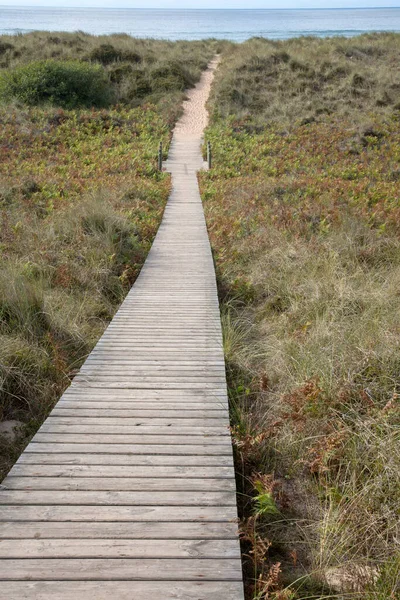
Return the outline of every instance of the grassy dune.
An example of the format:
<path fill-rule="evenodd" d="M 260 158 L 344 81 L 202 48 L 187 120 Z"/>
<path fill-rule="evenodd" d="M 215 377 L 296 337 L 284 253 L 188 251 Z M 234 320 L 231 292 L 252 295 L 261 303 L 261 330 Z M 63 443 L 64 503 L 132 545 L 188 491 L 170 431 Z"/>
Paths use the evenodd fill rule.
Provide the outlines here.
<path fill-rule="evenodd" d="M 0 69 L 14 71 L 40 61 L 51 61 L 67 64 L 74 60 L 84 65 L 101 66 L 110 84 L 109 101 L 135 107 L 141 105 L 145 101 L 178 108 L 184 90 L 193 86 L 206 66 L 209 59 L 215 52 L 214 48 L 222 45 L 215 42 L 202 41 L 196 42 L 174 42 L 136 39 L 126 34 L 118 34 L 107 36 L 93 36 L 82 32 L 74 33 L 61 33 L 35 32 L 17 36 L 0 36 Z M 87 77 L 83 83 L 87 84 Z"/>
<path fill-rule="evenodd" d="M 0 477 L 10 467 L 29 438 L 41 423 L 101 334 L 139 272 L 157 229 L 169 191 L 169 177 L 156 171 L 156 157 L 159 140 L 167 149 L 172 128 L 179 113 L 184 89 L 195 83 L 215 50 L 212 42 L 176 43 L 134 40 L 123 35 L 100 38 L 83 34 L 51 34 L 38 32 L 21 36 L 0 38 L 0 256 L 0 421 L 17 420 L 24 424 L 16 444 L 0 436 Z"/>
<path fill-rule="evenodd" d="M 301 39 L 279 42 L 254 39 L 232 49 L 225 56 L 216 79 L 210 106 L 213 116 L 206 138 L 213 142 L 214 169 L 200 178 L 206 213 L 216 264 L 223 309 L 225 344 L 237 461 L 243 549 L 248 597 L 269 600 L 340 598 L 379 600 L 399 598 L 400 549 L 398 536 L 400 495 L 399 478 L 400 305 L 399 172 L 400 72 L 395 68 L 400 50 L 399 35 L 386 34 L 347 39 Z"/>
<path fill-rule="evenodd" d="M 25 423 L 17 444 L 0 439 L 0 472 L 5 472 L 51 408 L 101 334 L 138 273 L 155 234 L 170 189 L 168 176 L 157 173 L 155 159 L 159 139 L 167 146 L 185 89 L 194 84 L 213 53 L 224 51 L 211 100 L 212 122 L 206 137 L 213 143 L 215 169 L 199 176 L 218 273 L 237 465 L 247 597 L 261 600 L 340 599 L 392 600 L 399 597 L 399 411 L 400 253 L 399 228 L 400 160 L 399 35 L 386 34 L 347 39 L 303 39 L 277 42 L 255 39 L 237 46 L 212 42 L 167 42 L 133 39 L 125 35 L 106 36 L 37 32 L 29 35 L 0 38 L 0 253 L 0 420 L 14 419 Z"/>

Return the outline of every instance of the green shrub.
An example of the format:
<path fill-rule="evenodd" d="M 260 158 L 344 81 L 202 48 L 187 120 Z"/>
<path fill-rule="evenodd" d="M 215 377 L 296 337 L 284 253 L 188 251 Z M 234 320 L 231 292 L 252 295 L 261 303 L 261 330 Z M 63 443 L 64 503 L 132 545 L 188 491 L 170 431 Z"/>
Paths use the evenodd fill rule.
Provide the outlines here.
<path fill-rule="evenodd" d="M 159 64 L 151 71 L 151 77 L 154 91 L 166 91 L 177 90 L 182 91 L 195 85 L 197 78 L 185 65 L 180 63 L 179 61 L 172 60 Z"/>
<path fill-rule="evenodd" d="M 9 50 L 13 49 L 15 47 L 11 44 L 6 42 L 0 41 L 0 55 L 4 54 Z"/>
<path fill-rule="evenodd" d="M 117 65 L 109 71 L 110 79 L 114 83 L 119 84 L 128 76 L 133 72 L 133 68 L 131 64 L 127 63 L 122 64 Z"/>
<path fill-rule="evenodd" d="M 112 44 L 106 44 L 102 44 L 98 47 L 94 48 L 90 55 L 90 59 L 102 63 L 104 66 L 122 59 L 122 52 L 114 47 Z"/>
<path fill-rule="evenodd" d="M 147 96 L 152 93 L 153 89 L 151 80 L 148 78 L 145 70 L 137 69 L 132 69 L 125 81 L 123 86 L 121 86 L 120 95 L 120 101 L 127 103 L 134 103 L 143 99 Z M 111 77 L 114 77 L 113 73 Z"/>
<path fill-rule="evenodd" d="M 17 100 L 30 105 L 36 105 L 44 103 L 48 103 L 70 108 L 81 106 L 87 107 L 94 106 L 107 106 L 111 100 L 111 87 L 107 76 L 102 67 L 75 61 L 58 62 L 51 60 L 30 63 L 13 70 L 5 71 L 0 77 L 0 97 L 4 100 Z"/>
<path fill-rule="evenodd" d="M 106 43 L 93 49 L 90 55 L 90 59 L 101 63 L 104 65 L 108 65 L 114 62 L 121 61 L 128 61 L 136 63 L 141 62 L 142 58 L 137 52 L 128 50 L 122 50 L 115 48 L 112 44 Z"/>

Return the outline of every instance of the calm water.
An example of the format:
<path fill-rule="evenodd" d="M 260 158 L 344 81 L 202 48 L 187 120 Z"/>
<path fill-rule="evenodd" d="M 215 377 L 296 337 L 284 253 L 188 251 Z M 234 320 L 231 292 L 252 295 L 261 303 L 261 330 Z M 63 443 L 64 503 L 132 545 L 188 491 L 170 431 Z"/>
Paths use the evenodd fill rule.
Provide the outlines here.
<path fill-rule="evenodd" d="M 400 31 L 400 8 L 376 9 L 289 10 L 166 10 L 58 8 L 24 8 L 0 7 L 0 33 L 22 33 L 34 30 L 63 31 L 74 31 L 81 30 L 94 34 L 106 34 L 124 32 L 137 37 L 167 38 L 172 40 L 181 39 L 200 39 L 210 37 L 230 39 L 236 41 L 242 41 L 253 36 L 261 36 L 277 39 L 282 39 L 304 35 L 330 36 L 335 35 L 349 36 L 372 31 Z"/>

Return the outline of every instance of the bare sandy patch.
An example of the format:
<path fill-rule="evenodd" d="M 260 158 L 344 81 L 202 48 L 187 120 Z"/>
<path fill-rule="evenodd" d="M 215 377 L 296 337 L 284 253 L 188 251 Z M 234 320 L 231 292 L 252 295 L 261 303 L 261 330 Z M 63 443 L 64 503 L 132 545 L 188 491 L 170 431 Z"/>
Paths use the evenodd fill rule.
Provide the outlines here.
<path fill-rule="evenodd" d="M 209 118 L 208 112 L 206 108 L 206 103 L 208 99 L 215 71 L 221 58 L 218 56 L 210 62 L 208 68 L 202 75 L 201 79 L 195 87 L 187 92 L 187 99 L 183 104 L 183 115 L 179 120 L 175 128 L 174 133 L 180 136 L 197 136 L 201 137 L 205 128 L 207 127 Z"/>

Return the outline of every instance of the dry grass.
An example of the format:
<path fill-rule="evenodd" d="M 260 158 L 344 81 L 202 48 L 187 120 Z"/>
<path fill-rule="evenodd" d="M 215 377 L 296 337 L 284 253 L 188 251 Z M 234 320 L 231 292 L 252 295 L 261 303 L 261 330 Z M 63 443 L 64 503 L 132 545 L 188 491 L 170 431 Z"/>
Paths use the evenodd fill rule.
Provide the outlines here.
<path fill-rule="evenodd" d="M 399 442 L 400 436 L 399 321 L 400 247 L 397 224 L 398 184 L 392 176 L 397 158 L 398 109 L 393 102 L 384 105 L 376 99 L 398 81 L 390 67 L 400 48 L 399 35 L 376 35 L 346 40 L 303 39 L 277 43 L 255 40 L 241 46 L 225 59 L 215 83 L 212 107 L 215 115 L 207 136 L 213 143 L 215 169 L 200 178 L 224 310 L 223 320 L 237 464 L 247 596 L 264 600 L 323 598 L 380 600 L 399 598 Z M 322 65 L 327 60 L 333 70 L 347 64 L 346 75 L 324 82 L 311 93 L 311 82 L 322 81 Z M 362 96 L 350 91 L 356 70 L 373 82 Z M 241 98 L 232 91 L 240 86 L 248 92 Z M 293 69 L 294 59 L 308 66 L 302 70 Z M 329 105 L 329 112 L 317 109 Z"/>
<path fill-rule="evenodd" d="M 386 115 L 399 108 L 398 92 L 400 88 L 400 76 L 395 66 L 398 59 L 398 34 L 366 34 L 356 38 L 302 38 L 280 41 L 255 38 L 235 47 L 228 53 L 216 83 L 213 106 L 218 116 L 234 115 L 237 119 L 249 117 L 257 126 L 275 123 L 281 127 L 289 127 L 299 122 L 320 120 L 330 114 L 363 121 L 370 111 L 375 115 Z"/>

